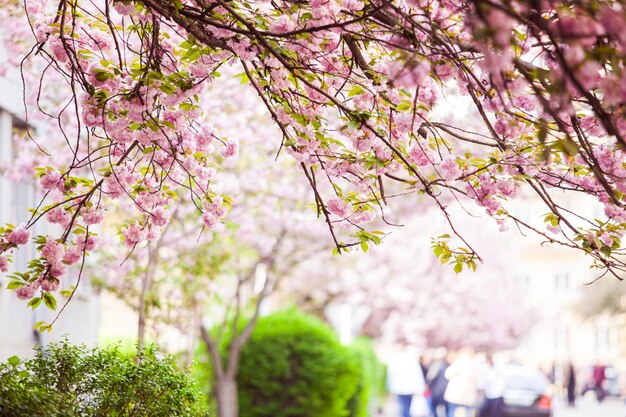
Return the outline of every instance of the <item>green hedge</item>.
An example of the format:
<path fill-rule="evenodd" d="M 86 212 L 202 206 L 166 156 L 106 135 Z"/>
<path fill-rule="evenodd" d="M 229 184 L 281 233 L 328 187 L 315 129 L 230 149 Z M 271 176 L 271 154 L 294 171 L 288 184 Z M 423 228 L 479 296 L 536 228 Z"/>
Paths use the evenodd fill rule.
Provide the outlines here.
<path fill-rule="evenodd" d="M 258 322 L 249 341 L 242 350 L 240 367 L 238 376 L 240 417 L 349 417 L 363 377 L 363 368 L 358 357 L 349 349 L 341 345 L 332 330 L 319 319 L 305 315 L 294 310 L 289 310 L 261 318 Z"/>
<path fill-rule="evenodd" d="M 357 391 L 351 399 L 349 403 L 350 417 L 367 417 L 375 414 L 375 410 L 382 405 L 382 401 L 384 396 L 385 376 L 385 371 L 384 367 L 379 361 L 374 351 L 372 341 L 365 338 L 360 338 L 350 345 L 350 350 L 358 359 L 361 366 L 360 375 L 360 383 Z"/>
<path fill-rule="evenodd" d="M 196 417 L 209 415 L 201 404 L 199 392 L 186 375 L 178 371 L 172 358 L 157 359 L 153 350 L 149 349 L 139 353 L 140 362 L 136 363 L 132 358 L 122 354 L 114 347 L 90 349 L 83 346 L 75 346 L 64 342 L 35 348 L 35 356 L 31 359 L 21 360 L 15 356 L 0 365 L 0 416 L 5 417 L 131 417 Z"/>

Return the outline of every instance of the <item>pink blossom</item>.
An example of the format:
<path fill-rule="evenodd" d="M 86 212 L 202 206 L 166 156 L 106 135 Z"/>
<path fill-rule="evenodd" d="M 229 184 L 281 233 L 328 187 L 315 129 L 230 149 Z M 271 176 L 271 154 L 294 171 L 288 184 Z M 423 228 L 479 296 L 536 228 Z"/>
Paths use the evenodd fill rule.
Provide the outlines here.
<path fill-rule="evenodd" d="M 480 199 L 480 204 L 486 208 L 487 212 L 491 215 L 495 215 L 502 206 L 500 202 L 497 200 L 493 198 L 487 197 Z"/>
<path fill-rule="evenodd" d="M 56 171 L 49 171 L 40 178 L 40 183 L 42 187 L 46 190 L 50 190 L 54 188 L 62 188 L 62 178 L 60 173 Z"/>
<path fill-rule="evenodd" d="M 328 200 L 327 205 L 329 212 L 343 218 L 347 217 L 350 212 L 350 207 L 348 203 L 341 199 L 337 198 L 332 198 Z"/>
<path fill-rule="evenodd" d="M 7 236 L 7 241 L 15 245 L 23 245 L 27 243 L 30 236 L 30 232 L 26 228 L 25 224 L 21 224 Z"/>
<path fill-rule="evenodd" d="M 452 77 L 453 71 L 453 67 L 450 65 L 441 64 L 443 65 L 438 65 L 434 66 L 435 72 L 440 79 L 444 81 L 449 79 Z"/>
<path fill-rule="evenodd" d="M 203 204 L 203 208 L 205 212 L 211 215 L 208 219 L 209 224 L 213 224 L 211 218 L 215 218 L 215 220 L 219 220 L 225 216 L 227 212 L 227 207 L 224 206 L 224 202 L 222 196 L 214 196 L 210 205 L 206 200 Z"/>
<path fill-rule="evenodd" d="M 601 68 L 599 64 L 594 61 L 588 60 L 576 71 L 577 77 L 578 75 L 578 80 L 584 89 L 588 90 L 596 88 L 601 78 L 600 72 Z"/>
<path fill-rule="evenodd" d="M 57 278 L 62 277 L 66 272 L 66 265 L 60 262 L 50 265 L 50 267 L 49 272 L 52 277 Z"/>
<path fill-rule="evenodd" d="M 451 155 L 449 155 L 441 162 L 440 167 L 443 172 L 443 177 L 447 180 L 452 180 L 458 178 L 462 173 L 460 168 L 455 158 Z"/>
<path fill-rule="evenodd" d="M 128 2 L 130 3 L 126 4 L 120 1 L 118 1 L 113 3 L 113 8 L 121 15 L 129 15 L 133 13 L 135 9 L 134 6 L 133 2 Z"/>
<path fill-rule="evenodd" d="M 151 217 L 152 223 L 157 226 L 163 226 L 167 224 L 169 222 L 170 218 L 170 214 L 167 210 L 162 207 L 158 207 L 153 210 L 152 209 Z"/>
<path fill-rule="evenodd" d="M 65 249 L 63 244 L 56 242 L 52 237 L 48 237 L 44 246 L 41 251 L 42 255 L 50 264 L 54 264 L 60 262 L 64 255 Z"/>
<path fill-rule="evenodd" d="M 605 136 L 606 132 L 601 124 L 596 117 L 589 116 L 581 119 L 580 122 L 581 127 L 585 130 L 591 135 L 599 137 Z"/>
<path fill-rule="evenodd" d="M 611 218 L 615 218 L 619 221 L 625 221 L 626 219 L 626 211 L 622 208 L 612 204 L 606 204 L 605 207 L 605 213 L 607 217 Z"/>
<path fill-rule="evenodd" d="M 430 62 L 420 60 L 418 63 L 410 63 L 399 61 L 393 61 L 388 64 L 387 73 L 391 81 L 397 85 L 404 88 L 411 89 L 417 86 L 421 86 L 430 72 Z"/>
<path fill-rule="evenodd" d="M 294 26 L 294 23 L 290 16 L 283 14 L 276 21 L 271 24 L 269 28 L 271 32 L 280 33 L 286 33 L 292 30 Z"/>
<path fill-rule="evenodd" d="M 148 231 L 146 235 L 146 239 L 150 241 L 158 239 L 161 234 L 161 228 L 157 226 L 158 227 L 152 227 L 152 225 L 148 224 Z"/>
<path fill-rule="evenodd" d="M 200 130 L 196 136 L 196 144 L 198 151 L 205 152 L 208 150 L 209 146 L 213 140 L 213 128 L 205 124 Z"/>
<path fill-rule="evenodd" d="M 0 272 L 4 273 L 8 272 L 9 266 L 8 258 L 4 256 L 0 256 Z"/>
<path fill-rule="evenodd" d="M 373 221 L 376 216 L 375 212 L 371 210 L 364 210 L 356 213 L 355 214 L 355 215 L 351 217 L 351 221 L 355 224 L 359 225 Z"/>
<path fill-rule="evenodd" d="M 104 216 L 103 209 L 93 208 L 88 210 L 87 210 L 82 213 L 83 221 L 88 225 L 92 225 L 101 223 L 103 219 Z"/>
<path fill-rule="evenodd" d="M 60 282 L 58 279 L 54 278 L 47 278 L 40 281 L 40 285 L 43 291 L 52 292 L 58 291 L 61 287 Z"/>
<path fill-rule="evenodd" d="M 96 249 L 98 243 L 96 238 L 92 234 L 85 238 L 85 234 L 81 234 L 76 237 L 74 244 L 81 250 L 85 249 L 84 250 L 88 252 Z"/>
<path fill-rule="evenodd" d="M 513 180 L 506 180 L 504 181 L 500 181 L 497 183 L 497 187 L 500 192 L 505 196 L 509 197 L 513 197 L 517 194 L 518 190 L 518 188 L 516 184 Z"/>
<path fill-rule="evenodd" d="M 366 110 L 370 109 L 374 106 L 375 100 L 374 95 L 368 92 L 358 95 L 353 98 L 353 102 L 357 110 Z M 318 93 L 316 95 L 320 96 L 318 100 L 322 102 L 326 101 L 326 97 Z"/>
<path fill-rule="evenodd" d="M 535 98 L 531 96 L 527 95 L 523 95 L 521 96 L 515 97 L 514 102 L 516 106 L 527 111 L 531 111 L 535 109 L 537 105 L 537 102 Z"/>
<path fill-rule="evenodd" d="M 72 247 L 71 249 L 66 252 L 63 258 L 63 262 L 64 262 L 69 265 L 72 265 L 79 261 L 82 257 L 82 251 L 77 247 Z"/>
<path fill-rule="evenodd" d="M 382 161 L 386 161 L 390 160 L 393 155 L 393 150 L 385 146 L 381 146 L 377 145 L 373 147 L 374 153 L 378 159 Z"/>
<path fill-rule="evenodd" d="M 221 151 L 222 156 L 227 157 L 231 157 L 235 156 L 238 152 L 239 150 L 239 146 L 238 142 L 232 140 L 227 143 L 225 148 Z"/>
<path fill-rule="evenodd" d="M 61 40 L 58 35 L 54 36 L 51 35 L 48 39 L 48 44 L 52 53 L 57 60 L 65 63 L 68 59 L 67 53 Z"/>
<path fill-rule="evenodd" d="M 37 286 L 34 282 L 19 288 L 19 289 L 16 290 L 16 294 L 19 299 L 22 300 L 27 300 L 33 298 L 34 295 L 37 289 Z"/>
<path fill-rule="evenodd" d="M 437 90 L 434 87 L 433 82 L 428 82 L 420 88 L 418 95 L 418 100 L 425 105 L 432 108 L 435 104 L 438 98 Z"/>
<path fill-rule="evenodd" d="M 586 16 L 572 16 L 564 14 L 560 14 L 559 19 L 554 22 L 554 25 L 561 35 L 568 37 L 578 38 L 581 39 L 586 37 L 591 38 L 600 32 L 600 26 Z"/>
<path fill-rule="evenodd" d="M 218 223 L 218 218 L 215 217 L 215 215 L 209 212 L 205 212 L 202 217 L 203 219 L 204 225 L 210 230 L 214 229 L 215 227 Z"/>
<path fill-rule="evenodd" d="M 496 121 L 494 125 L 494 129 L 497 134 L 501 136 L 506 136 L 508 135 L 510 131 L 510 127 L 507 120 L 506 122 L 503 117 L 499 117 Z"/>
<path fill-rule="evenodd" d="M 429 158 L 426 154 L 422 149 L 421 146 L 416 145 L 410 149 L 409 154 L 409 160 L 419 166 L 426 166 L 430 164 Z"/>
<path fill-rule="evenodd" d="M 605 245 L 609 247 L 612 247 L 613 245 L 613 241 L 612 236 L 608 233 L 602 233 L 599 238 L 601 242 Z"/>
<path fill-rule="evenodd" d="M 70 223 L 71 219 L 70 215 L 63 207 L 59 206 L 51 210 L 46 213 L 46 219 L 50 222 L 55 224 L 59 224 L 64 227 L 66 227 Z"/>
<path fill-rule="evenodd" d="M 549 223 L 546 227 L 547 230 L 553 234 L 558 234 L 562 233 L 562 230 L 560 226 L 554 226 L 550 224 Z"/>

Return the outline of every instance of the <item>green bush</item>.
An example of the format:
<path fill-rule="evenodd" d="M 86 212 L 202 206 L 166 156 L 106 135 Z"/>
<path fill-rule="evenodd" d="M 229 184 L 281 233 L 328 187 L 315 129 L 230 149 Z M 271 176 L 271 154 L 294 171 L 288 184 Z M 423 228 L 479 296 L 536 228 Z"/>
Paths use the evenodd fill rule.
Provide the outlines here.
<path fill-rule="evenodd" d="M 35 348 L 35 355 L 32 359 L 22 360 L 14 356 L 4 363 L 0 363 L 0 416 L 5 417 L 163 417 L 187 417 L 208 416 L 206 410 L 202 407 L 198 390 L 185 375 L 177 370 L 173 358 L 157 359 L 153 349 L 147 349 L 140 353 L 138 364 L 129 356 L 121 354 L 115 347 L 90 349 L 64 342 Z"/>
<path fill-rule="evenodd" d="M 349 403 L 350 417 L 366 417 L 374 414 L 374 410 L 379 407 L 384 395 L 385 374 L 384 367 L 379 361 L 374 351 L 371 339 L 359 338 L 350 345 L 350 350 L 358 359 L 361 366 L 359 386 L 357 391 L 351 399 Z M 379 390 L 382 385 L 383 391 Z"/>
<path fill-rule="evenodd" d="M 200 389 L 204 404 L 206 404 L 212 415 L 217 415 L 217 406 L 216 399 L 214 395 L 214 376 L 213 366 L 209 352 L 203 342 L 199 342 L 196 350 L 193 363 L 190 370 L 191 377 L 197 382 Z"/>
<path fill-rule="evenodd" d="M 253 332 L 249 341 L 242 350 L 240 367 L 238 376 L 240 417 L 349 417 L 349 402 L 357 392 L 360 381 L 361 369 L 358 358 L 347 348 L 341 345 L 332 330 L 320 320 L 292 310 L 271 315 L 260 319 Z"/>

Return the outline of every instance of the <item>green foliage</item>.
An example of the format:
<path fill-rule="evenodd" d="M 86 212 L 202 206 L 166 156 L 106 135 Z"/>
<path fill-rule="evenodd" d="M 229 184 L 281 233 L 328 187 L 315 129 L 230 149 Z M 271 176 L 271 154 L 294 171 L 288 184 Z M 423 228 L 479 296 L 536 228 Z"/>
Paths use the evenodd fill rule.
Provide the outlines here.
<path fill-rule="evenodd" d="M 358 389 L 350 400 L 348 407 L 350 411 L 350 417 L 366 417 L 372 415 L 373 408 L 377 407 L 383 398 L 385 390 L 385 371 L 384 367 L 378 360 L 370 340 L 365 338 L 359 338 L 350 347 L 351 352 L 358 360 L 361 366 L 360 373 L 360 379 Z"/>
<path fill-rule="evenodd" d="M 448 241 L 452 237 L 448 234 L 444 234 L 435 239 L 431 239 L 431 246 L 435 255 L 440 261 L 442 265 L 449 263 L 454 263 L 454 272 L 458 274 L 462 272 L 464 264 L 469 269 L 476 271 L 477 266 L 476 261 L 478 259 L 476 254 L 470 249 L 463 247 L 458 247 L 455 251 L 449 246 Z"/>
<path fill-rule="evenodd" d="M 0 417 L 103 417 L 192 417 L 209 415 L 201 405 L 199 392 L 186 376 L 177 370 L 173 358 L 157 359 L 154 349 L 147 349 L 139 353 L 139 364 L 129 356 L 121 354 L 115 347 L 90 349 L 64 342 L 43 347 L 35 347 L 35 358 L 24 360 L 14 357 L 0 364 Z"/>
<path fill-rule="evenodd" d="M 341 345 L 332 330 L 319 319 L 305 315 L 294 310 L 290 310 L 265 317 L 259 320 L 248 342 L 242 350 L 240 368 L 238 377 L 240 417 L 339 417 L 350 416 L 349 403 L 358 391 L 362 371 L 358 358 L 347 348 Z"/>
<path fill-rule="evenodd" d="M 214 378 L 213 365 L 207 348 L 203 343 L 199 343 L 194 356 L 194 362 L 190 370 L 191 375 L 194 380 L 198 382 L 203 400 L 210 410 L 212 411 L 217 409 L 216 398 L 212 394 L 214 391 Z"/>

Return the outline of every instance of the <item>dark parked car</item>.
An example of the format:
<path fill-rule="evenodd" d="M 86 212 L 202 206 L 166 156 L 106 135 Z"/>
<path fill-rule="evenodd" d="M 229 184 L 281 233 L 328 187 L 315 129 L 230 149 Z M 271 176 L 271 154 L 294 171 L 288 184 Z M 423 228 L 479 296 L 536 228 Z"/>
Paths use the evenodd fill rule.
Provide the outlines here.
<path fill-rule="evenodd" d="M 552 408 L 551 399 L 547 392 L 548 386 L 548 382 L 545 376 L 540 372 L 536 370 L 517 365 L 508 365 L 502 370 L 506 379 L 506 386 L 503 397 L 504 401 L 504 406 L 503 417 L 552 417 Z"/>

